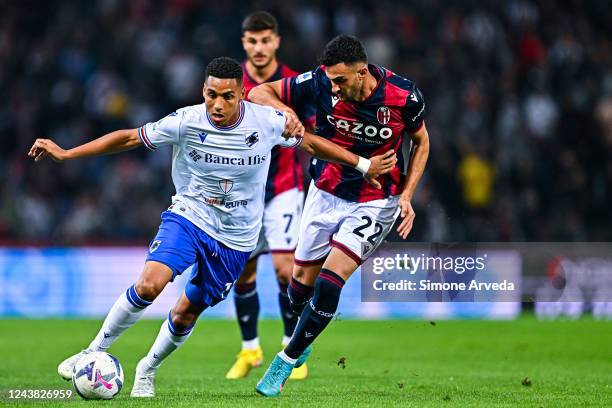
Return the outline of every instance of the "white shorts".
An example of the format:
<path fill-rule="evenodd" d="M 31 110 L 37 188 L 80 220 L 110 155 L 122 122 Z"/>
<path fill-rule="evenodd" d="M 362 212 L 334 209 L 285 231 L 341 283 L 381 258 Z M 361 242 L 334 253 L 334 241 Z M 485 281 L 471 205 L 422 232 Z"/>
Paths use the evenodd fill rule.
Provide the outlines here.
<path fill-rule="evenodd" d="M 278 253 L 293 253 L 297 245 L 300 221 L 301 221 L 302 209 L 304 198 L 304 192 L 297 188 L 293 188 L 275 196 L 265 205 L 262 226 L 256 248 L 251 254 L 250 259 L 255 258 L 260 255 L 267 252 Z"/>
<path fill-rule="evenodd" d="M 382 242 L 392 227 L 400 212 L 398 205 L 399 195 L 383 199 L 360 203 L 346 201 L 320 189 L 311 183 L 304 207 L 303 217 L 300 227 L 300 238 L 295 253 L 295 264 L 303 266 L 321 263 L 329 253 L 332 247 L 336 247 L 360 264 L 371 255 Z"/>

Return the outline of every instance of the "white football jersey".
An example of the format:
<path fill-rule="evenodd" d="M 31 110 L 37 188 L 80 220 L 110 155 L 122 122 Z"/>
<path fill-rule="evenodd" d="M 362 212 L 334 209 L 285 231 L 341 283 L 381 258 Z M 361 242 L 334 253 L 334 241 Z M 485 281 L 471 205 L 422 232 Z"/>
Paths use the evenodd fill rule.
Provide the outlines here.
<path fill-rule="evenodd" d="M 300 140 L 296 138 L 285 139 L 282 135 L 285 125 L 285 118 L 283 113 L 272 108 L 242 101 L 239 108 L 239 119 L 234 125 L 227 127 L 216 127 L 208 116 L 205 105 L 201 104 L 182 108 L 158 121 L 147 124 L 138 129 L 141 141 L 150 149 L 169 144 L 173 145 L 172 166 L 172 176 L 176 191 L 172 199 L 171 211 L 188 219 L 212 237 L 233 249 L 252 252 L 256 245 L 262 223 L 265 188 L 270 161 L 271 150 L 274 146 L 293 147 L 299 144 Z"/>

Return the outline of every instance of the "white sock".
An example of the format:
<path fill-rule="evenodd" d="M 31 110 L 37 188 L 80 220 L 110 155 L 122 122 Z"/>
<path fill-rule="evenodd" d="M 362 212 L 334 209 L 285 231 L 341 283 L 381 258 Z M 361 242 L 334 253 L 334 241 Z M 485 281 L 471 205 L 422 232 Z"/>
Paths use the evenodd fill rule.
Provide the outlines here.
<path fill-rule="evenodd" d="M 103 323 L 102 327 L 87 349 L 94 351 L 106 351 L 112 344 L 125 330 L 133 325 L 143 314 L 147 306 L 152 303 L 142 299 L 137 295 L 133 286 L 120 296 L 111 308 Z"/>
<path fill-rule="evenodd" d="M 286 347 L 289 343 L 291 341 L 291 337 L 289 336 L 284 335 L 281 343 L 283 347 Z"/>
<path fill-rule="evenodd" d="M 243 340 L 242 343 L 242 349 L 245 350 L 253 350 L 257 349 L 260 345 L 259 338 L 257 337 L 251 340 Z"/>
<path fill-rule="evenodd" d="M 290 358 L 290 357 L 285 354 L 284 350 L 283 350 L 279 352 L 278 355 L 281 359 L 290 364 L 295 365 L 297 361 L 297 359 Z"/>
<path fill-rule="evenodd" d="M 192 328 L 188 328 L 186 332 L 172 334 L 169 321 L 167 318 L 161 326 L 160 331 L 154 343 L 148 353 L 145 360 L 147 364 L 152 370 L 156 370 L 160 366 L 164 359 L 168 356 L 187 340 L 192 331 Z"/>

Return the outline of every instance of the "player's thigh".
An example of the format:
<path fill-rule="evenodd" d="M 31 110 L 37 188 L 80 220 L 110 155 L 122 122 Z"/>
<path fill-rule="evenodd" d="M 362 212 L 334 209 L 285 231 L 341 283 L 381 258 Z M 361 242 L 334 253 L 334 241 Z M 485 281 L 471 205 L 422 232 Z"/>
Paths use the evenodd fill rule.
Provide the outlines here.
<path fill-rule="evenodd" d="M 263 229 L 268 248 L 272 253 L 293 252 L 297 244 L 302 210 L 302 204 L 304 199 L 303 192 L 294 188 L 274 196 L 266 205 L 263 218 Z"/>
<path fill-rule="evenodd" d="M 253 258 L 250 258 L 247 262 L 241 274 L 237 280 L 236 279 L 236 284 L 246 284 L 254 282 L 256 279 L 256 275 L 258 258 L 257 257 Z"/>
<path fill-rule="evenodd" d="M 306 267 L 314 265 L 321 265 L 331 248 L 329 243 L 332 236 L 338 229 L 338 225 L 342 217 L 341 205 L 339 199 L 330 194 L 320 190 L 311 184 L 304 206 L 300 227 L 299 238 L 295 253 L 295 264 L 302 267 Z"/>
<path fill-rule="evenodd" d="M 236 281 L 244 269 L 250 254 L 230 248 L 200 230 L 199 250 L 198 259 L 185 288 L 186 295 L 190 302 L 199 306 L 212 306 L 225 299 Z"/>
<path fill-rule="evenodd" d="M 341 251 L 359 265 L 366 259 L 383 243 L 386 236 L 391 229 L 400 211 L 397 205 L 397 198 L 392 198 L 385 200 L 378 200 L 366 203 L 355 203 L 352 210 L 348 212 L 346 216 L 343 220 L 338 231 L 332 238 L 331 245 Z"/>
<path fill-rule="evenodd" d="M 343 251 L 336 247 L 332 248 L 323 265 L 322 264 L 322 268 L 326 269 L 333 272 L 338 275 L 346 281 L 355 271 L 359 265 L 353 257 L 349 256 Z"/>
<path fill-rule="evenodd" d="M 194 240 L 193 232 L 196 227 L 189 220 L 165 210 L 162 216 L 162 222 L 156 235 L 149 246 L 145 267 L 136 284 L 137 294 L 147 300 L 151 300 L 158 296 L 168 282 L 173 281 L 176 275 L 180 274 L 197 260 L 196 244 Z"/>
<path fill-rule="evenodd" d="M 141 273 L 135 284 L 136 293 L 145 300 L 150 301 L 154 300 L 162 291 L 168 283 L 172 280 L 174 275 L 172 270 L 167 265 L 154 261 L 147 261 L 142 272 Z"/>

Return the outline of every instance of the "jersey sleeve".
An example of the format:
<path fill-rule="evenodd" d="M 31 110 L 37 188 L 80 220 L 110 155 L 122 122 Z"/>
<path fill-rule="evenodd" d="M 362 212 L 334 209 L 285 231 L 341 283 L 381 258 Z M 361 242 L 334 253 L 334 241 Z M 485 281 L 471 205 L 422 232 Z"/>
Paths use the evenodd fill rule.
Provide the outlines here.
<path fill-rule="evenodd" d="M 403 115 L 406 131 L 409 133 L 415 133 L 421 128 L 424 122 L 425 102 L 422 93 L 415 85 L 406 100 L 406 103 L 403 110 Z"/>
<path fill-rule="evenodd" d="M 272 145 L 278 145 L 282 147 L 291 148 L 298 146 L 301 142 L 302 138 L 298 137 L 286 138 L 282 136 L 282 134 L 285 128 L 286 117 L 283 113 L 275 109 L 270 109 L 272 110 L 270 122 L 272 123 L 273 141 Z"/>
<path fill-rule="evenodd" d="M 170 114 L 156 122 L 151 122 L 146 124 L 138 129 L 138 134 L 143 144 L 151 150 L 155 150 L 160 146 L 171 144 L 178 144 L 180 135 L 181 124 L 183 119 L 183 112 L 179 111 Z"/>
<path fill-rule="evenodd" d="M 281 101 L 287 105 L 293 107 L 296 111 L 300 111 L 315 106 L 315 101 L 318 94 L 319 86 L 319 76 L 321 75 L 320 68 L 313 71 L 308 71 L 293 77 L 283 79 L 281 90 Z"/>

